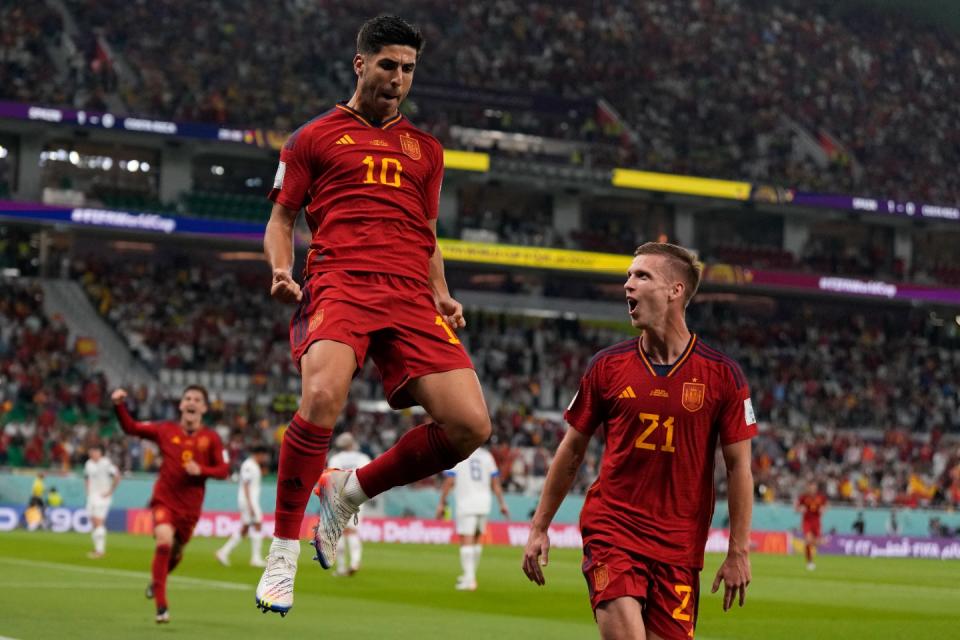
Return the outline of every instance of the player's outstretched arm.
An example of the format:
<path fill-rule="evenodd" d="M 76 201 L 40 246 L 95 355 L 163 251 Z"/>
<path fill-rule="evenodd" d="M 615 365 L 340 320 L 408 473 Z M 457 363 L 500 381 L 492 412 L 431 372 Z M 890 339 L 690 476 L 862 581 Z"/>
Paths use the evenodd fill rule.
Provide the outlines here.
<path fill-rule="evenodd" d="M 541 586 L 545 584 L 542 567 L 548 565 L 549 540 L 548 529 L 560 505 L 572 486 L 585 456 L 590 437 L 571 427 L 567 431 L 550 466 L 540 499 L 531 523 L 531 528 L 524 552 L 522 568 L 528 579 Z"/>
<path fill-rule="evenodd" d="M 288 209 L 282 205 L 275 203 L 272 209 L 270 218 L 267 224 L 264 237 L 264 251 L 272 270 L 271 296 L 280 302 L 294 304 L 299 302 L 302 297 L 301 289 L 292 276 L 292 270 L 294 262 L 294 243 L 293 234 L 298 212 Z"/>
<path fill-rule="evenodd" d="M 441 493 L 436 513 L 436 519 L 438 520 L 443 519 L 445 509 L 448 497 L 455 483 L 455 479 L 453 476 L 449 476 L 444 479 L 441 489 Z"/>
<path fill-rule="evenodd" d="M 114 404 L 114 408 L 120 425 L 122 429 L 126 434 L 150 439 L 156 439 L 158 432 L 157 428 L 153 424 L 136 422 L 130 415 L 125 403 L 128 393 L 122 388 L 118 388 L 111 395 L 111 399 Z"/>
<path fill-rule="evenodd" d="M 505 501 L 502 485 L 498 476 L 493 476 L 491 479 L 491 488 L 498 501 L 501 514 L 506 518 L 510 516 L 508 507 Z"/>
<path fill-rule="evenodd" d="M 749 557 L 749 543 L 753 501 L 753 480 L 751 468 L 751 441 L 747 439 L 726 445 L 722 449 L 727 468 L 728 488 L 728 502 L 730 522 L 730 533 L 728 553 L 716 575 L 711 592 L 715 594 L 722 582 L 724 586 L 723 610 L 727 611 L 732 607 L 735 599 L 739 599 L 739 607 L 744 605 L 747 587 L 751 580 L 751 569 Z"/>

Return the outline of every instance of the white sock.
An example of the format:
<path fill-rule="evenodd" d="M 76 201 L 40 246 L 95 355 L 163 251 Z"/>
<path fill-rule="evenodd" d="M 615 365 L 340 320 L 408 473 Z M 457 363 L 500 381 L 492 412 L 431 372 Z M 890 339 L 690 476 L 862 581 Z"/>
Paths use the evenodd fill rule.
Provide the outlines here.
<path fill-rule="evenodd" d="M 94 549 L 96 553 L 103 554 L 105 550 L 106 528 L 102 525 L 93 529 L 92 533 L 92 537 L 94 545 Z"/>
<path fill-rule="evenodd" d="M 345 573 L 346 571 L 347 560 L 346 555 L 346 545 L 345 536 L 341 536 L 338 540 L 336 545 L 337 569 L 337 573 Z"/>
<path fill-rule="evenodd" d="M 285 556 L 289 559 L 295 562 L 297 561 L 300 553 L 300 543 L 299 539 L 289 539 L 274 537 L 270 549 L 270 554 L 278 553 Z"/>
<path fill-rule="evenodd" d="M 251 544 L 251 561 L 262 561 L 262 548 L 263 536 L 262 531 L 251 529 L 249 533 Z"/>
<path fill-rule="evenodd" d="M 358 479 L 356 471 L 352 471 L 349 475 L 343 489 L 343 496 L 353 506 L 358 507 L 369 499 L 363 491 Z"/>
<path fill-rule="evenodd" d="M 235 530 L 224 544 L 219 551 L 223 556 L 229 556 L 232 551 L 241 541 L 242 537 L 239 530 Z"/>
<path fill-rule="evenodd" d="M 463 570 L 463 574 L 466 581 L 475 581 L 475 567 L 474 550 L 473 545 L 462 545 L 460 549 L 461 565 Z"/>
<path fill-rule="evenodd" d="M 474 544 L 473 547 L 474 571 L 478 569 L 482 553 L 482 544 Z"/>
<path fill-rule="evenodd" d="M 358 533 L 353 533 L 345 537 L 347 537 L 350 553 L 350 565 L 351 569 L 355 570 L 359 569 L 362 555 L 362 542 Z"/>

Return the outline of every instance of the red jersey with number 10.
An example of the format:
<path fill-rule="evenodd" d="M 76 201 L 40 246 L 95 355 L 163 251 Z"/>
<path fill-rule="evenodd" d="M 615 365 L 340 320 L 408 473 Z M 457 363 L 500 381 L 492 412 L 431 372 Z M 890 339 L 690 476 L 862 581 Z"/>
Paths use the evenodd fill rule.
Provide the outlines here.
<path fill-rule="evenodd" d="M 581 380 L 578 392 L 564 416 L 570 426 L 589 436 L 602 426 L 605 447 L 599 476 L 586 495 L 580 521 L 585 546 L 595 542 L 616 547 L 669 564 L 702 569 L 703 556 L 715 502 L 714 464 L 717 441 L 725 445 L 753 437 L 757 432 L 747 381 L 739 367 L 730 358 L 705 345 L 693 334 L 683 354 L 665 375 L 658 375 L 639 347 L 639 339 L 631 339 L 597 353 Z"/>
<path fill-rule="evenodd" d="M 436 139 L 414 127 L 400 114 L 382 123 L 374 123 L 341 102 L 328 112 L 308 122 L 291 135 L 283 148 L 270 199 L 290 210 L 306 209 L 306 218 L 313 236 L 305 270 L 306 274 L 338 270 L 386 273 L 412 278 L 425 283 L 429 274 L 428 262 L 436 247 L 435 236 L 428 222 L 438 217 L 439 196 L 443 174 L 443 148 Z"/>

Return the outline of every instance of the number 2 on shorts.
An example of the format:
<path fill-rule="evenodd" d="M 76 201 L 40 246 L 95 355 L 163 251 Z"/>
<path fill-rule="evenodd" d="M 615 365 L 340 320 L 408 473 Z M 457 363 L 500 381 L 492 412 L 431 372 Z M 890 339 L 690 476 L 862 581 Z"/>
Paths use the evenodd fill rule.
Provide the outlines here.
<path fill-rule="evenodd" d="M 461 342 L 453 331 L 444 320 L 441 315 L 436 315 L 435 320 L 435 324 L 442 327 L 448 337 L 448 342 L 451 344 L 461 344 Z"/>

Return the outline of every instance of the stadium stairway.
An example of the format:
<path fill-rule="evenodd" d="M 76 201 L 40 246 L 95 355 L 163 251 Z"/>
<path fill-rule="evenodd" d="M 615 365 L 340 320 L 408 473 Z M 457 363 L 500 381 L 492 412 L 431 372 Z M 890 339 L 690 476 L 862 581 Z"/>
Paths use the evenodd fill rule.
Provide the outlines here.
<path fill-rule="evenodd" d="M 96 343 L 98 368 L 104 372 L 111 386 L 137 387 L 143 385 L 151 389 L 158 389 L 159 381 L 142 363 L 137 360 L 119 335 L 100 316 L 78 283 L 70 280 L 50 279 L 39 279 L 44 292 L 44 311 L 48 317 L 59 316 L 63 318 L 73 340 L 79 336 L 93 339 Z"/>

